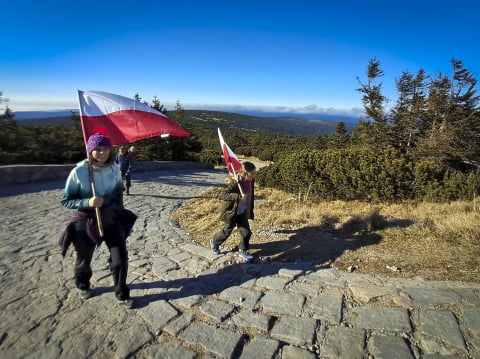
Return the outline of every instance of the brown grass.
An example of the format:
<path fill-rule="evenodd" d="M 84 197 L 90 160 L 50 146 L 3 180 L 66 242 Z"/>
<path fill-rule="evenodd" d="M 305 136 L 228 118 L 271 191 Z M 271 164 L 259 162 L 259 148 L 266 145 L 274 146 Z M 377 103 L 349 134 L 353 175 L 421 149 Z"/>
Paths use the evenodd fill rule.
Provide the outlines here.
<path fill-rule="evenodd" d="M 480 232 L 480 206 L 472 202 L 457 202 L 446 204 L 418 203 L 388 204 L 373 205 L 361 202 L 351 202 L 335 201 L 327 202 L 306 200 L 302 197 L 256 186 L 255 220 L 250 222 L 253 233 L 250 245 L 252 254 L 264 260 L 276 260 L 289 262 L 306 261 L 334 267 L 340 270 L 371 274 L 377 274 L 409 278 L 420 277 L 432 280 L 454 280 L 472 282 L 479 282 Z M 215 199 L 218 188 L 210 188 L 185 204 L 178 210 L 171 217 L 192 235 L 192 240 L 208 248 L 210 237 L 223 226 L 218 219 L 221 203 Z M 239 239 L 237 231 L 223 244 L 222 249 L 235 249 Z"/>

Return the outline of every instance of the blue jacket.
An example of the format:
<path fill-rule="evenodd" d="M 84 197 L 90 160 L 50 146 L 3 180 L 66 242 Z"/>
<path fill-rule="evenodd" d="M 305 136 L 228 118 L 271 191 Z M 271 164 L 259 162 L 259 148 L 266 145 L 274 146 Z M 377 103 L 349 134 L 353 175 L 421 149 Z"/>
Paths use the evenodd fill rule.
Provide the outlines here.
<path fill-rule="evenodd" d="M 132 168 L 132 162 L 131 157 L 129 153 L 124 154 L 126 155 L 117 154 L 115 158 L 115 164 L 116 162 L 119 166 L 122 174 L 129 174 Z"/>
<path fill-rule="evenodd" d="M 88 161 L 85 159 L 77 164 L 71 171 L 66 181 L 63 197 L 61 202 L 63 206 L 70 209 L 81 210 L 89 209 L 88 203 L 89 199 L 93 196 L 90 179 Z M 115 164 L 102 166 L 94 166 L 93 175 L 96 191 L 96 195 L 104 198 L 104 207 L 115 204 L 123 208 L 123 187 L 122 178 L 119 167 Z"/>

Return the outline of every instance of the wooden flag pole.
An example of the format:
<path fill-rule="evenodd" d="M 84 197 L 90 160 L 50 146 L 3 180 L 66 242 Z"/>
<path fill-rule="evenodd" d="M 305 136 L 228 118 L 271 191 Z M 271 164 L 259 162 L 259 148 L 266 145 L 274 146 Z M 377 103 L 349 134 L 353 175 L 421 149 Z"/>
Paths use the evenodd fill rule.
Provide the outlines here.
<path fill-rule="evenodd" d="M 95 206 L 95 210 L 98 228 L 99 233 L 100 237 L 104 237 L 104 231 L 102 222 L 101 217 L 100 208 Z M 88 163 L 89 169 L 90 178 L 92 193 L 95 198 L 96 194 L 96 190 L 93 175 L 93 170 L 92 165 L 89 160 L 89 165 Z"/>
<path fill-rule="evenodd" d="M 96 190 L 94 181 L 93 170 L 90 160 L 87 147 L 87 143 L 88 139 L 86 137 L 85 129 L 82 115 L 81 100 L 80 102 L 81 91 L 78 91 L 79 99 L 79 108 L 80 120 L 86 151 L 88 160 L 89 174 L 90 179 L 92 194 L 94 198 L 96 195 Z M 104 236 L 103 224 L 102 223 L 100 209 L 97 207 L 95 207 L 95 211 L 96 215 L 98 229 L 100 237 Z"/>
<path fill-rule="evenodd" d="M 234 168 L 233 163 L 230 162 L 230 165 L 235 177 L 236 181 L 237 181 L 240 193 L 243 196 L 244 195 L 240 182 L 239 183 L 238 178 Z"/>

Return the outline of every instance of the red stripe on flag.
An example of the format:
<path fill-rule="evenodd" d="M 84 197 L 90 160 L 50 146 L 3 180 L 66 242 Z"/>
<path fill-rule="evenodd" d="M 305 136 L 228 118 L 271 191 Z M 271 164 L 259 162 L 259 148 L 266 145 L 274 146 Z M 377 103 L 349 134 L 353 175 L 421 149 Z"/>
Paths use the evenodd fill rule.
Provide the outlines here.
<path fill-rule="evenodd" d="M 84 116 L 82 117 L 86 138 L 101 129 L 105 129 L 113 145 L 119 145 L 133 142 L 139 140 L 168 134 L 175 137 L 187 137 L 191 135 L 188 132 L 167 117 L 161 117 L 153 113 L 133 110 L 124 110 L 100 116 Z"/>

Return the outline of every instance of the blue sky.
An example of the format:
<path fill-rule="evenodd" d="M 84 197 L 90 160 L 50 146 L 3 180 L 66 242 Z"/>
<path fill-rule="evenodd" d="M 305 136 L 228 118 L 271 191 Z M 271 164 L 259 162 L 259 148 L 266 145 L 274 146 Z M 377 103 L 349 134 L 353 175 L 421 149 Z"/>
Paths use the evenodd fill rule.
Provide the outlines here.
<path fill-rule="evenodd" d="M 177 100 L 186 108 L 204 108 L 246 107 L 273 111 L 280 110 L 353 114 L 361 112 L 362 106 L 357 77 L 364 80 L 368 61 L 376 57 L 385 73 L 383 80 L 384 94 L 394 102 L 396 98 L 395 81 L 404 71 L 415 73 L 422 67 L 431 75 L 451 73 L 451 58 L 459 59 L 478 79 L 480 74 L 478 11 L 474 1 L 415 0 L 389 1 L 319 1 L 312 0 L 240 1 L 143 1 L 59 1 L 18 0 L 1 2 L 3 39 L 0 45 L 0 88 L 12 111 L 78 108 L 77 90 L 99 90 L 131 97 L 138 93 L 148 102 L 155 96 L 172 111 Z"/>

